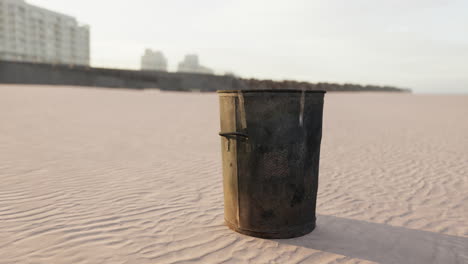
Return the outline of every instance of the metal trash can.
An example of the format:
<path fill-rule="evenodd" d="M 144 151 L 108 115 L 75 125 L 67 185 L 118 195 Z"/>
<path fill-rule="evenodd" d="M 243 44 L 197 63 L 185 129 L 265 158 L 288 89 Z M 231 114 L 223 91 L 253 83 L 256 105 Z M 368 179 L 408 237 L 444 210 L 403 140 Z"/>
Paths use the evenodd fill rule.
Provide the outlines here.
<path fill-rule="evenodd" d="M 278 90 L 249 90 L 237 91 L 219 91 L 221 124 L 223 171 L 225 221 L 230 228 L 240 233 L 252 236 L 266 238 L 289 238 L 301 236 L 311 232 L 315 227 L 316 217 L 315 213 L 319 171 L 320 145 L 321 144 L 324 91 Z"/>

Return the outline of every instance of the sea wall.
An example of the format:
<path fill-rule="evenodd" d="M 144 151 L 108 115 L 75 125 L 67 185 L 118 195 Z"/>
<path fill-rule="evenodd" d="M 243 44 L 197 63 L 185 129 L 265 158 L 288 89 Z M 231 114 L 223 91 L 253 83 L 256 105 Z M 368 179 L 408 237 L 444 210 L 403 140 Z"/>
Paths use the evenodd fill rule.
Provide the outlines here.
<path fill-rule="evenodd" d="M 247 79 L 238 78 L 233 76 L 190 73 L 182 73 L 151 71 L 143 71 L 99 68 L 66 65 L 44 64 L 24 62 L 0 61 L 0 83 L 30 84 L 63 85 L 136 89 L 148 89 L 155 88 L 163 90 L 180 91 L 189 91 L 212 92 L 218 90 L 268 89 L 288 89 L 311 90 L 340 91 L 375 91 L 398 92 L 412 92 L 408 89 L 404 89 L 390 86 L 360 85 L 356 84 L 316 83 L 292 81 L 282 81 Z"/>

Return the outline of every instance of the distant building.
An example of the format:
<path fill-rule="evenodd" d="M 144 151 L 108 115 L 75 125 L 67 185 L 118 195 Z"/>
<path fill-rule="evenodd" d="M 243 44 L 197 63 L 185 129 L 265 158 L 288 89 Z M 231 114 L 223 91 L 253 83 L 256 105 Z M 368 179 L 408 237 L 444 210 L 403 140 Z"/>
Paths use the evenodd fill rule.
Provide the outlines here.
<path fill-rule="evenodd" d="M 75 18 L 28 4 L 22 0 L 0 0 L 0 60 L 22 61 L 48 63 L 83 65 L 89 65 L 90 61 L 90 39 L 89 26 L 80 26 Z"/>
<path fill-rule="evenodd" d="M 167 60 L 163 53 L 159 51 L 153 51 L 150 49 L 146 49 L 144 54 L 141 59 L 141 69 L 144 70 L 165 71 L 167 71 Z"/>
<path fill-rule="evenodd" d="M 199 64 L 199 60 L 197 55 L 193 54 L 191 54 L 185 56 L 184 61 L 180 62 L 178 66 L 178 72 L 200 73 L 209 74 L 214 74 L 213 70 L 210 69 Z"/>

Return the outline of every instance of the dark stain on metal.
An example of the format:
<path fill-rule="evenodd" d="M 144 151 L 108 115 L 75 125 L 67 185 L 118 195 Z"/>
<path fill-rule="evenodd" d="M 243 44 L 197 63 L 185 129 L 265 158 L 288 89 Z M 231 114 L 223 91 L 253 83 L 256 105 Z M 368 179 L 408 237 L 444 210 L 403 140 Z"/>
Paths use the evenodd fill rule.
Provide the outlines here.
<path fill-rule="evenodd" d="M 304 199 L 305 191 L 303 187 L 304 186 L 298 186 L 290 203 L 290 206 L 293 207 L 296 205 L 301 203 Z"/>
<path fill-rule="evenodd" d="M 261 215 L 263 217 L 261 218 L 267 219 L 272 218 L 276 215 L 275 214 L 273 210 L 265 210 L 267 211 L 263 211 Z"/>

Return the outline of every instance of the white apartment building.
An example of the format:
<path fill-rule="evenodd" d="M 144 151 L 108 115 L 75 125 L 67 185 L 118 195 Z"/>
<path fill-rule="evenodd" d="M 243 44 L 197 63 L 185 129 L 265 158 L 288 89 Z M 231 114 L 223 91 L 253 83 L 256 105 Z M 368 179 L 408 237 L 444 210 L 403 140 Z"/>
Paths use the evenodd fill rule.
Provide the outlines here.
<path fill-rule="evenodd" d="M 159 51 L 153 51 L 150 49 L 146 49 L 144 54 L 141 59 L 141 70 L 146 70 L 163 71 L 167 71 L 167 60 L 163 53 Z"/>
<path fill-rule="evenodd" d="M 90 61 L 90 44 L 89 27 L 80 25 L 75 18 L 31 5 L 22 0 L 0 0 L 0 60 L 22 61 L 46 63 L 68 64 L 77 65 L 89 65 Z"/>
<path fill-rule="evenodd" d="M 210 69 L 199 64 L 199 62 L 198 55 L 194 54 L 188 54 L 190 55 L 186 55 L 183 61 L 179 63 L 178 68 L 178 72 L 197 73 L 210 74 L 214 74 L 213 70 Z"/>

